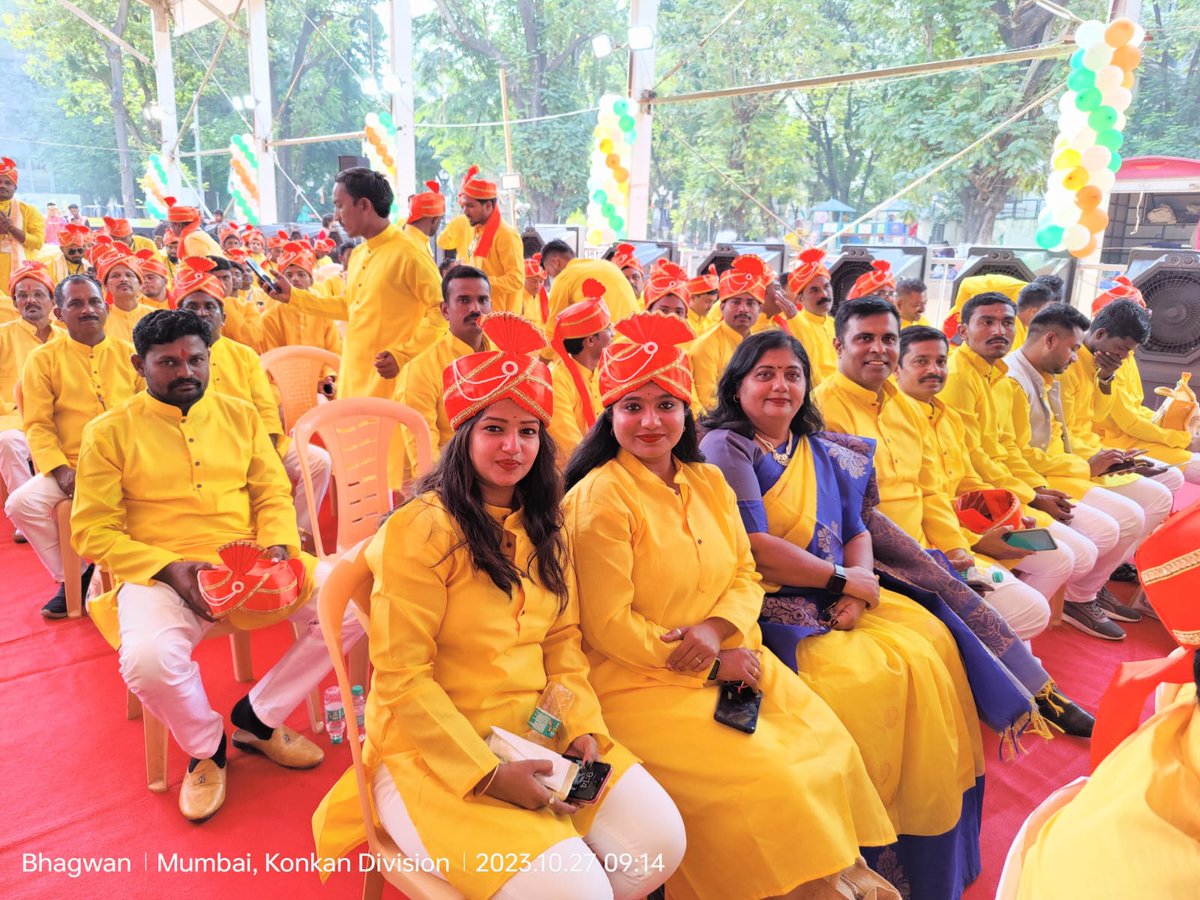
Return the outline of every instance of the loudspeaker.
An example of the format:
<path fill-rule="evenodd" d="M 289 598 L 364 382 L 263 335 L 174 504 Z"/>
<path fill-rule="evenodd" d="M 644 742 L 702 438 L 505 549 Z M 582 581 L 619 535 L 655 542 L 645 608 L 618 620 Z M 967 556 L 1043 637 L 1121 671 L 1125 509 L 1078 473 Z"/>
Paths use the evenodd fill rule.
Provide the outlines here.
<path fill-rule="evenodd" d="M 369 160 L 365 157 L 359 156 L 346 156 L 338 155 L 338 171 L 340 172 L 350 168 L 360 167 L 369 168 L 370 166 Z"/>

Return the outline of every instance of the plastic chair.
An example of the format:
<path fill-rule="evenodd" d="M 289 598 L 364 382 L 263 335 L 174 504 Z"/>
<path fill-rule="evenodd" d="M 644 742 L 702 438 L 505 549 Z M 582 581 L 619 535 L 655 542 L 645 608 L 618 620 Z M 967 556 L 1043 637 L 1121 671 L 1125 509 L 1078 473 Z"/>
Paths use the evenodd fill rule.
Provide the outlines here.
<path fill-rule="evenodd" d="M 1036 841 L 1038 835 L 1049 819 L 1079 793 L 1089 780 L 1082 776 L 1053 793 L 1033 810 L 1022 825 L 1010 846 L 1000 877 L 995 896 L 997 900 L 1017 900 L 1025 855 Z"/>
<path fill-rule="evenodd" d="M 270 350 L 261 356 L 261 364 L 280 393 L 281 415 L 285 431 L 290 433 L 295 424 L 305 412 L 317 406 L 317 386 L 325 370 L 329 368 L 336 370 L 340 367 L 340 356 L 320 348 L 305 346 L 286 346 Z"/>
<path fill-rule="evenodd" d="M 356 604 L 356 613 L 365 624 L 369 622 L 371 592 L 373 580 L 364 555 L 368 540 L 363 540 L 347 552 L 338 560 L 321 588 L 318 603 L 319 622 L 330 654 L 345 708 L 352 709 L 351 682 L 345 665 L 342 644 L 342 624 L 346 609 L 351 600 Z M 431 873 L 400 871 L 401 865 L 374 866 L 364 877 L 363 900 L 380 900 L 385 880 L 413 900 L 462 900 L 462 895 L 451 884 Z M 405 855 L 386 832 L 376 828 L 370 785 L 363 759 L 356 718 L 351 715 L 346 717 L 349 745 L 352 757 L 369 851 L 374 855 L 391 860 L 402 859 Z M 370 629 L 358 645 L 366 647 Z"/>
<path fill-rule="evenodd" d="M 335 553 L 341 553 L 375 533 L 380 517 L 392 509 L 392 492 L 388 479 L 388 452 L 398 424 L 407 427 L 414 436 L 417 447 L 416 474 L 423 474 L 432 467 L 432 446 L 428 426 L 423 417 L 410 407 L 380 398 L 350 398 L 334 400 L 311 409 L 302 415 L 292 432 L 300 463 L 301 474 L 312 521 L 317 522 L 317 509 L 308 460 L 308 450 L 314 436 L 319 436 L 332 461 L 332 482 L 336 489 L 338 526 Z M 328 558 L 319 529 L 313 529 L 318 558 Z"/>

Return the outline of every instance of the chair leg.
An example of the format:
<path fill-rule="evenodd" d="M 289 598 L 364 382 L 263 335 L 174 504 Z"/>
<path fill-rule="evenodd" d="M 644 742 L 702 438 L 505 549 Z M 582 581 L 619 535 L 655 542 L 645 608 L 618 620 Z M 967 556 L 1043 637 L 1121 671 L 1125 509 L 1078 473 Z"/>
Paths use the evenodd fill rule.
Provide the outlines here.
<path fill-rule="evenodd" d="M 381 872 L 376 869 L 372 869 L 365 874 L 362 895 L 363 900 L 381 900 L 385 879 Z"/>
<path fill-rule="evenodd" d="M 143 711 L 147 780 L 149 791 L 160 793 L 168 791 L 167 771 L 168 755 L 168 736 L 166 726 L 148 711 Z"/>
<path fill-rule="evenodd" d="M 349 651 L 349 672 L 351 684 L 363 685 L 365 691 L 369 687 L 370 667 L 369 647 L 365 636 Z"/>
<path fill-rule="evenodd" d="M 126 715 L 128 720 L 135 720 L 141 718 L 143 714 L 143 708 L 139 699 L 131 690 L 127 689 L 126 694 Z"/>
<path fill-rule="evenodd" d="M 60 502 L 56 505 L 55 510 L 59 532 L 60 546 L 64 577 L 64 586 L 67 603 L 68 618 L 78 618 L 82 616 L 83 603 L 81 579 L 79 575 L 81 568 L 80 558 L 71 545 L 70 517 L 72 501 L 68 499 Z"/>
<path fill-rule="evenodd" d="M 236 680 L 245 683 L 250 683 L 254 681 L 249 632 L 235 631 L 230 636 L 231 649 L 233 668 Z"/>

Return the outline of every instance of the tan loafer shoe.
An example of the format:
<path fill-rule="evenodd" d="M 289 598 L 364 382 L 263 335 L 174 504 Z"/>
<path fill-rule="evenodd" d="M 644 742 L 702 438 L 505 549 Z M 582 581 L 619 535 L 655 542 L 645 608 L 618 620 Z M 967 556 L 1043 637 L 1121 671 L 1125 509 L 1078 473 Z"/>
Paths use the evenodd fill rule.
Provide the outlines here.
<path fill-rule="evenodd" d="M 235 730 L 232 737 L 233 746 L 243 751 L 262 754 L 277 764 L 287 768 L 306 769 L 315 767 L 323 761 L 324 753 L 315 743 L 286 726 L 280 726 L 275 728 L 269 741 L 260 739 L 250 732 L 242 729 Z"/>
<path fill-rule="evenodd" d="M 226 769 L 218 766 L 212 759 L 205 759 L 200 761 L 192 771 L 187 773 L 180 790 L 179 801 L 180 811 L 188 820 L 199 823 L 207 820 L 221 808 L 226 796 Z"/>

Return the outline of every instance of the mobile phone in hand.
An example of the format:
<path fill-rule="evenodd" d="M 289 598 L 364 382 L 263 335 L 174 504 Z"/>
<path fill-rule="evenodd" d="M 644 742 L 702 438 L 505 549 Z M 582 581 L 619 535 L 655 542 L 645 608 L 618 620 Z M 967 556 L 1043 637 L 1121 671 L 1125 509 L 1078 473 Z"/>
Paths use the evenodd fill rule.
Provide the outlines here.
<path fill-rule="evenodd" d="M 578 764 L 579 768 L 571 789 L 566 798 L 566 803 L 587 805 L 596 802 L 611 774 L 612 765 L 597 761 L 586 767 L 582 758 L 564 754 L 565 758 Z"/>

